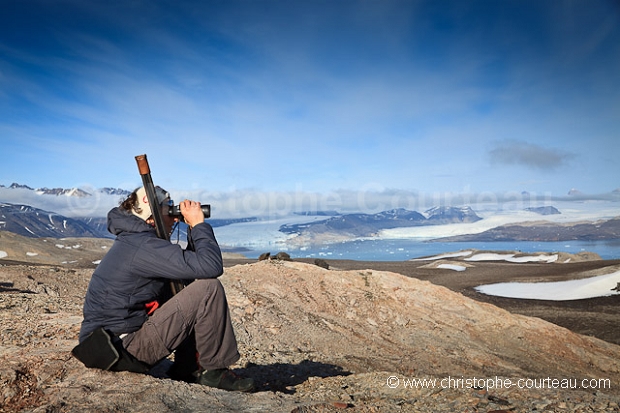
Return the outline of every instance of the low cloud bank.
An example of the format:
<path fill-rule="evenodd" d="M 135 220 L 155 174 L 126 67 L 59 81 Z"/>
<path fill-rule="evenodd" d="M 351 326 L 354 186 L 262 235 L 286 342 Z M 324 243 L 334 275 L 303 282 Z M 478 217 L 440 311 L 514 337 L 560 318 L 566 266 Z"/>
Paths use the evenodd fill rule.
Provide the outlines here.
<path fill-rule="evenodd" d="M 283 192 L 243 191 L 220 192 L 198 191 L 171 191 L 173 198 L 180 200 L 186 198 L 195 199 L 212 205 L 212 214 L 213 218 L 244 217 L 251 216 L 276 218 L 297 213 L 323 211 L 336 211 L 340 213 L 352 213 L 356 212 L 375 213 L 400 208 L 422 212 L 436 206 L 470 206 L 474 209 L 485 208 L 496 210 L 519 211 L 529 207 L 544 206 L 559 202 L 620 201 L 620 192 L 611 192 L 606 194 L 592 195 L 583 194 L 561 197 L 543 194 L 509 192 L 501 193 L 465 193 L 461 194 L 446 192 L 429 193 L 392 189 L 383 190 L 340 190 L 322 193 L 298 191 Z"/>
<path fill-rule="evenodd" d="M 7 203 L 28 205 L 40 209 L 69 217 L 104 217 L 110 209 L 118 205 L 122 197 L 118 195 L 109 195 L 90 189 L 85 189 L 92 196 L 82 197 L 75 197 L 63 195 L 42 195 L 32 190 L 26 189 L 20 189 L 0 188 L 0 202 Z"/>
<path fill-rule="evenodd" d="M 187 198 L 212 205 L 212 218 L 263 217 L 276 217 L 311 211 L 336 211 L 340 213 L 362 212 L 373 213 L 399 208 L 422 212 L 434 206 L 471 206 L 475 209 L 488 208 L 495 210 L 522 210 L 528 207 L 548 205 L 559 202 L 620 201 L 620 192 L 615 191 L 606 194 L 592 195 L 583 194 L 560 197 L 543 194 L 508 192 L 502 193 L 441 193 L 425 194 L 412 191 L 392 189 L 382 190 L 341 190 L 322 193 L 301 191 L 293 191 L 267 192 L 255 190 L 236 190 L 224 192 L 214 192 L 203 190 L 170 190 L 173 199 L 177 202 Z M 0 202 L 29 205 L 38 208 L 70 217 L 103 217 L 122 200 L 122 196 L 105 194 L 91 188 L 83 188 L 93 196 L 85 197 L 74 197 L 59 195 L 41 195 L 32 190 L 20 189 L 0 188 Z"/>

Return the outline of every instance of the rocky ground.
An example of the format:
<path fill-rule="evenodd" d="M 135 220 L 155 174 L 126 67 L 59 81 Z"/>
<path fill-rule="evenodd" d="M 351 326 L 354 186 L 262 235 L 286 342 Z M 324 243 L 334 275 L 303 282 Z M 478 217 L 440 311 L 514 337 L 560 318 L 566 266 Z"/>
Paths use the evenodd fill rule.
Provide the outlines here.
<path fill-rule="evenodd" d="M 620 260 L 601 260 L 596 256 L 582 254 L 581 257 L 572 257 L 572 262 L 564 264 L 552 264 L 493 262 L 477 262 L 473 264 L 456 259 L 435 261 L 430 264 L 418 261 L 388 262 L 330 261 L 331 267 L 350 270 L 371 268 L 377 270 L 394 272 L 423 280 L 428 280 L 434 284 L 444 286 L 475 300 L 489 303 L 514 313 L 541 318 L 579 333 L 596 337 L 620 345 L 620 333 L 617 328 L 620 318 L 620 295 L 598 298 L 567 301 L 524 300 L 489 296 L 475 291 L 474 287 L 491 283 L 515 281 L 529 282 L 546 281 L 560 281 L 600 275 L 620 270 Z M 436 269 L 437 265 L 449 264 L 466 265 L 468 270 L 462 272 Z"/>
<path fill-rule="evenodd" d="M 363 412 L 496 412 L 589 412 L 620 411 L 620 346 L 614 343 L 618 334 L 605 340 L 576 332 L 544 320 L 501 309 L 517 305 L 477 296 L 471 287 L 482 280 L 578 277 L 617 268 L 618 262 L 596 261 L 568 264 L 527 264 L 477 263 L 462 273 L 425 267 L 423 263 L 389 263 L 329 262 L 330 270 L 310 262 L 227 260 L 227 269 L 221 278 L 226 290 L 243 359 L 234 367 L 239 374 L 255 377 L 259 389 L 251 394 L 232 393 L 171 380 L 164 373 L 171 361 L 165 360 L 148 375 L 117 373 L 86 369 L 69 354 L 77 343 L 82 301 L 96 258 L 92 256 L 81 263 L 63 258 L 64 263 L 24 263 L 7 257 L 0 261 L 0 412 L 140 412 L 144 411 L 173 412 L 325 412 L 340 411 Z M 535 312 L 545 313 L 545 304 L 536 304 Z M 566 319 L 571 321 L 578 312 L 566 311 Z M 599 310 L 590 305 L 591 317 Z M 528 312 L 526 303 L 520 307 L 521 312 Z M 618 307 L 615 301 L 604 305 Z"/>

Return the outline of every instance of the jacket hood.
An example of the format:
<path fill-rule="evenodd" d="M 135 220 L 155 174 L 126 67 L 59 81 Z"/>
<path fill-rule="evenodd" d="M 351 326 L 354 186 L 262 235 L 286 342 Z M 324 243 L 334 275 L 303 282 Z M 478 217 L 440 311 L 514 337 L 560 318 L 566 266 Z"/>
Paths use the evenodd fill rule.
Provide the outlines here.
<path fill-rule="evenodd" d="M 116 207 L 109 211 L 107 219 L 108 219 L 108 231 L 114 235 L 118 235 L 124 232 L 138 233 L 141 232 L 155 231 L 154 227 L 153 227 L 137 216 L 118 207 Z"/>

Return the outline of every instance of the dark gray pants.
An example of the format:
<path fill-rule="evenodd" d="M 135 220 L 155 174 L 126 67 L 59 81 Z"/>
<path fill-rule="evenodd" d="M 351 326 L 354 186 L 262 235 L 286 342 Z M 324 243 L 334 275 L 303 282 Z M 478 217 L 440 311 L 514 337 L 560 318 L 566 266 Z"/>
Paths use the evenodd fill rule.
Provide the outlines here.
<path fill-rule="evenodd" d="M 199 356 L 198 360 L 201 367 L 208 370 L 228 367 L 238 361 L 240 357 L 232 325 L 224 288 L 218 279 L 204 279 L 194 281 L 179 292 L 158 309 L 154 313 L 143 325 L 141 329 L 123 338 L 123 343 L 126 350 L 138 359 L 152 366 L 169 355 L 188 337 L 193 333 L 195 334 L 196 348 Z"/>

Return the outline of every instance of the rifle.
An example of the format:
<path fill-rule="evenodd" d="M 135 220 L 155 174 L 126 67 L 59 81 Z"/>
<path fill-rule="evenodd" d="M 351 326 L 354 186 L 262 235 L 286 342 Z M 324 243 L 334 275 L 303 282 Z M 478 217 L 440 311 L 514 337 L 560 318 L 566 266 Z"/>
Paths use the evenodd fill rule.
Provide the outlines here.
<path fill-rule="evenodd" d="M 151 175 L 151 173 L 146 154 L 142 154 L 135 157 L 145 190 L 155 224 L 156 231 L 158 238 L 168 240 L 170 239 L 166 230 L 159 202 L 157 200 L 154 184 Z M 184 286 L 181 281 L 171 280 L 170 283 L 170 288 L 173 296 L 182 290 Z"/>

